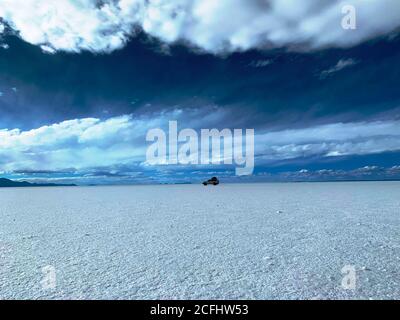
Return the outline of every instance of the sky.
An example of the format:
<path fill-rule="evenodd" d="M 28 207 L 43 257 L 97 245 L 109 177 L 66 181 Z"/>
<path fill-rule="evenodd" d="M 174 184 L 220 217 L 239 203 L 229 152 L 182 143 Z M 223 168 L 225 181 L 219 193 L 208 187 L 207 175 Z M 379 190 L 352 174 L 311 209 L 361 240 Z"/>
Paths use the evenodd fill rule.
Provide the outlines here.
<path fill-rule="evenodd" d="M 110 184 L 198 182 L 215 175 L 228 182 L 367 180 L 400 180 L 400 2 L 396 0 L 304 0 L 148 0 L 0 0 L 0 176 L 20 180 L 84 184 Z M 177 120 L 179 129 L 192 128 L 198 132 L 204 128 L 255 129 L 255 170 L 252 176 L 235 176 L 235 165 L 149 165 L 145 158 L 147 148 L 146 133 L 153 128 L 166 128 L 171 120 Z M 348 17 L 347 5 L 355 9 L 355 29 L 342 28 L 343 19 Z"/>

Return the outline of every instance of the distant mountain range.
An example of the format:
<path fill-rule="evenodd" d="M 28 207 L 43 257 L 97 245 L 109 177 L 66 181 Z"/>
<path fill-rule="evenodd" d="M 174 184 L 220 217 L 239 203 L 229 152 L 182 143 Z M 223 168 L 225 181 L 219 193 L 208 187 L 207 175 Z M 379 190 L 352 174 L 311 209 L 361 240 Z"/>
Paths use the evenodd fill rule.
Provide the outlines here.
<path fill-rule="evenodd" d="M 4 178 L 0 178 L 0 188 L 3 187 L 44 187 L 63 186 L 77 186 L 74 184 L 63 184 L 45 183 L 31 183 L 24 181 L 18 182 L 20 181 L 15 181 L 8 179 Z"/>

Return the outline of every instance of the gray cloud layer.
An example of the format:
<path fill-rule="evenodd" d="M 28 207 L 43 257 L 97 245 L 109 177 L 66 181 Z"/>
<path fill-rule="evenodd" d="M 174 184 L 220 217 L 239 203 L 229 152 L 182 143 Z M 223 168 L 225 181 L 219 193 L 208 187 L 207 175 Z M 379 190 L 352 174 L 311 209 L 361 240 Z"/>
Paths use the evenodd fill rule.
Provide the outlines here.
<path fill-rule="evenodd" d="M 51 53 L 59 50 L 73 52 L 85 50 L 96 52 L 109 52 L 123 47 L 130 37 L 134 35 L 138 28 L 168 44 L 180 41 L 205 51 L 216 53 L 267 47 L 284 47 L 308 49 L 317 49 L 331 46 L 336 47 L 349 47 L 378 36 L 392 32 L 400 27 L 400 2 L 396 0 L 349 0 L 345 2 L 356 7 L 357 30 L 344 30 L 341 25 L 343 15 L 342 8 L 344 3 L 340 0 L 217 0 L 105 0 L 101 1 L 93 0 L 0 0 L 0 18 L 15 31 L 27 42 L 41 46 L 43 50 Z M 4 31 L 4 27 L 0 25 L 0 34 Z"/>
<path fill-rule="evenodd" d="M 387 121 L 360 122 L 352 123 L 335 123 L 300 129 L 293 129 L 268 133 L 259 134 L 257 138 L 257 153 L 263 161 L 269 162 L 290 159 L 319 156 L 320 157 L 331 157 L 355 155 L 362 155 L 394 151 L 400 150 L 400 121 Z"/>

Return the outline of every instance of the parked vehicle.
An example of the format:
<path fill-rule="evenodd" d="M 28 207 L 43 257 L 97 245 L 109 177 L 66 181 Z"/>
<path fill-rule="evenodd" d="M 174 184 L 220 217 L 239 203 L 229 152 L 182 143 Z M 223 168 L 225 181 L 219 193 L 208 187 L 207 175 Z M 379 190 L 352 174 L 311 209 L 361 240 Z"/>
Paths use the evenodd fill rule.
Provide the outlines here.
<path fill-rule="evenodd" d="M 217 177 L 212 177 L 212 178 L 207 180 L 203 182 L 204 187 L 205 186 L 210 185 L 208 184 L 214 185 L 214 186 L 219 184 L 219 181 Z"/>

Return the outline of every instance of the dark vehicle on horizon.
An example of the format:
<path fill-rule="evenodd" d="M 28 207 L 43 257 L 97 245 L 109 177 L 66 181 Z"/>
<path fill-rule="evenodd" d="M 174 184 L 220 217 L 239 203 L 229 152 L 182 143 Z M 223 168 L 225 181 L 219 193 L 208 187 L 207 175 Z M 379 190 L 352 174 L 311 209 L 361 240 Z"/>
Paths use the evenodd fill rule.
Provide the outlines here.
<path fill-rule="evenodd" d="M 202 183 L 205 186 L 210 185 L 208 184 L 214 185 L 214 186 L 219 184 L 219 181 L 217 177 L 212 177 L 212 178 L 207 180 Z"/>

